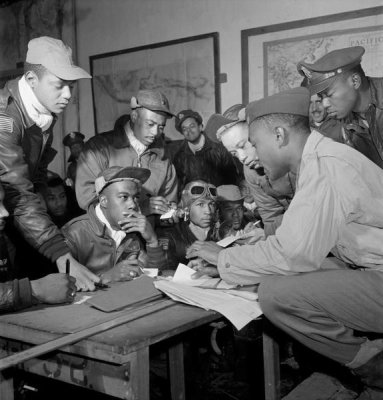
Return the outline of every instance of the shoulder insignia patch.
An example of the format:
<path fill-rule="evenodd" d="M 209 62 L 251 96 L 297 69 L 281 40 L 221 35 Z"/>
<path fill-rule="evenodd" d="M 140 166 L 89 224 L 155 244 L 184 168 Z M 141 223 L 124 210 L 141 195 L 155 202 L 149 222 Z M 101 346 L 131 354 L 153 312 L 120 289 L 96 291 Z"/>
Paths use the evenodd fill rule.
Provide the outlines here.
<path fill-rule="evenodd" d="M 13 119 L 7 116 L 1 115 L 0 113 L 0 130 L 1 132 L 12 133 L 13 131 Z"/>

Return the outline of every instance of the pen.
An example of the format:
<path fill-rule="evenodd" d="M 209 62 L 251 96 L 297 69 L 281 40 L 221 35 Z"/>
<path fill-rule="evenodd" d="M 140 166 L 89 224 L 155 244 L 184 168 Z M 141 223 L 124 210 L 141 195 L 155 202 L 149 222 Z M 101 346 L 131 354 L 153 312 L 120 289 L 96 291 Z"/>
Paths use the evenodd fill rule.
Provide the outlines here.
<path fill-rule="evenodd" d="M 95 287 L 99 289 L 105 289 L 110 287 L 110 286 L 101 282 L 94 282 Z"/>
<path fill-rule="evenodd" d="M 66 274 L 69 275 L 70 275 L 70 261 L 68 258 L 66 261 Z"/>

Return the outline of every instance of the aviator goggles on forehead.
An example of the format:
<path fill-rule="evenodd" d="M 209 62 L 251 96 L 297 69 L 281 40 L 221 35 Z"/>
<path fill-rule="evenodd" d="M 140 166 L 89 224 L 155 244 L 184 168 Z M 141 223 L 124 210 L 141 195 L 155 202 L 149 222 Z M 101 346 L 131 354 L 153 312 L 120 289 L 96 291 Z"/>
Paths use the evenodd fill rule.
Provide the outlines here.
<path fill-rule="evenodd" d="M 208 196 L 213 198 L 215 200 L 217 196 L 217 191 L 216 187 L 210 184 L 205 184 L 205 185 L 198 183 L 194 183 L 188 190 L 190 195 L 194 198 L 199 198 L 204 196 Z"/>

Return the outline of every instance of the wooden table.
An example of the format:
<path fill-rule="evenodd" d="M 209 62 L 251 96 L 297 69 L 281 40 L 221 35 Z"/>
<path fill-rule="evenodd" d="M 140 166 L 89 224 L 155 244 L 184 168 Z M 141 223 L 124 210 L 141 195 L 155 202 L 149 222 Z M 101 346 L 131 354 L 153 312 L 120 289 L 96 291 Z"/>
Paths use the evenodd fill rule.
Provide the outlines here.
<path fill-rule="evenodd" d="M 202 325 L 221 318 L 220 314 L 168 300 L 157 300 L 164 302 L 167 308 L 146 315 L 130 322 L 38 358 L 28 361 L 18 366 L 23 370 L 94 390 L 120 398 L 131 400 L 149 400 L 149 346 L 162 341 L 168 349 L 169 363 L 169 374 L 172 399 L 185 400 L 183 360 L 182 334 Z M 6 315 L 0 316 L 0 358 L 28 348 L 32 345 L 43 343 L 55 339 L 61 335 L 41 328 L 41 321 L 38 329 L 32 325 L 35 312 L 38 317 L 37 310 L 28 310 L 29 324 L 25 324 L 25 317 L 16 318 L 14 314 L 10 317 Z M 12 369 L 0 371 L 0 400 L 14 400 Z M 150 311 L 150 303 L 146 306 Z"/>

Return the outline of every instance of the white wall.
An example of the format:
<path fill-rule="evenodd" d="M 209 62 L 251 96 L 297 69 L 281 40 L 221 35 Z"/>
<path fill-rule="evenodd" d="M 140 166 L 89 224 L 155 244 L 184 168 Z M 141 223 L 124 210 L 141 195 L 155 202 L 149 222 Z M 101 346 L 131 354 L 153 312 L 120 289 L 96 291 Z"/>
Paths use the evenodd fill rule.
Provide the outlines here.
<path fill-rule="evenodd" d="M 224 110 L 231 105 L 242 101 L 241 84 L 241 44 L 240 31 L 245 29 L 349 11 L 383 5 L 381 0 L 293 0 L 76 0 L 78 63 L 89 71 L 89 56 L 97 54 L 212 32 L 219 32 L 221 72 L 227 73 L 228 81 L 221 86 L 222 108 Z M 79 88 L 80 108 L 80 130 L 89 137 L 94 134 L 93 113 L 90 82 L 81 81 Z"/>

